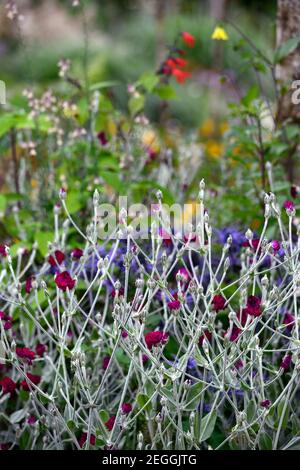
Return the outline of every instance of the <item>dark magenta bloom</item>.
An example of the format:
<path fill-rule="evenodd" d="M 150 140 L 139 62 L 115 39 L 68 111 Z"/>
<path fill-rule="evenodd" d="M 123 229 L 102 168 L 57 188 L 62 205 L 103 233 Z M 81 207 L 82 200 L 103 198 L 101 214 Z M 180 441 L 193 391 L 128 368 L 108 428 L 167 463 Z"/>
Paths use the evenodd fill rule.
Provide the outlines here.
<path fill-rule="evenodd" d="M 55 276 L 55 282 L 58 288 L 64 291 L 66 291 L 67 288 L 71 290 L 74 288 L 76 282 L 75 280 L 71 278 L 70 274 L 66 271 L 59 273 Z"/>
<path fill-rule="evenodd" d="M 27 377 L 34 385 L 38 385 L 39 384 L 41 380 L 41 376 L 29 373 L 27 373 Z M 28 382 L 24 379 L 25 380 L 21 381 L 21 386 L 25 391 L 29 391 L 33 388 L 30 383 L 31 382 Z"/>
<path fill-rule="evenodd" d="M 168 340 L 168 334 L 160 331 L 152 331 L 154 332 L 150 332 L 145 335 L 145 341 L 148 348 L 149 349 L 151 350 L 153 346 L 161 345 L 165 344 Z"/>
<path fill-rule="evenodd" d="M 0 245 L 0 256 L 6 257 L 7 255 L 6 249 L 5 245 Z"/>
<path fill-rule="evenodd" d="M 261 299 L 258 297 L 254 295 L 250 295 L 248 298 L 246 308 L 247 313 L 252 316 L 257 317 L 261 315 Z"/>
<path fill-rule="evenodd" d="M 80 437 L 78 442 L 80 446 L 82 449 L 87 440 L 87 433 L 81 433 Z M 90 443 L 91 445 L 95 445 L 96 441 L 96 436 L 92 434 L 90 436 Z"/>
<path fill-rule="evenodd" d="M 111 416 L 105 423 L 106 428 L 110 431 L 112 431 L 113 427 L 115 422 L 116 416 Z"/>
<path fill-rule="evenodd" d="M 169 310 L 173 311 L 171 310 L 180 310 L 181 304 L 179 300 L 178 299 L 174 299 L 176 300 L 170 301 L 168 302 L 167 305 L 169 309 Z"/>
<path fill-rule="evenodd" d="M 295 205 L 294 205 L 293 201 L 289 200 L 286 200 L 283 205 L 283 208 L 287 210 L 290 210 L 291 211 L 295 209 Z"/>
<path fill-rule="evenodd" d="M 103 358 L 102 367 L 105 371 L 108 367 L 110 360 L 110 356 L 106 356 Z"/>
<path fill-rule="evenodd" d="M 122 330 L 121 336 L 123 337 L 121 338 L 125 338 L 124 339 L 128 337 L 128 332 L 126 330 Z"/>
<path fill-rule="evenodd" d="M 288 312 L 286 312 L 284 316 L 284 318 L 283 323 L 288 327 L 286 328 L 290 331 L 292 331 L 295 321 L 295 317 Z"/>
<path fill-rule="evenodd" d="M 123 403 L 121 407 L 123 413 L 125 414 L 129 414 L 132 410 L 132 405 L 129 403 Z"/>
<path fill-rule="evenodd" d="M 65 257 L 64 253 L 62 251 L 58 250 L 56 250 L 52 256 L 51 254 L 48 258 L 48 261 L 51 266 L 54 267 L 61 264 L 64 261 Z"/>
<path fill-rule="evenodd" d="M 103 146 L 107 145 L 108 141 L 108 140 L 104 131 L 100 131 L 97 135 L 97 137 L 102 146 Z"/>
<path fill-rule="evenodd" d="M 293 198 L 296 198 L 297 197 L 299 193 L 298 194 L 298 189 L 296 185 L 292 185 L 290 189 L 290 193 Z"/>
<path fill-rule="evenodd" d="M 27 420 L 27 423 L 31 425 L 35 424 L 36 422 L 36 417 L 34 415 L 30 415 Z"/>
<path fill-rule="evenodd" d="M 265 400 L 264 400 L 260 402 L 260 406 L 264 408 L 269 408 L 271 404 L 271 401 L 267 399 Z"/>
<path fill-rule="evenodd" d="M 215 295 L 212 300 L 213 307 L 216 312 L 217 312 L 224 309 L 226 304 L 226 299 L 221 295 Z"/>
<path fill-rule="evenodd" d="M 280 243 L 276 240 L 273 240 L 271 243 L 271 245 L 274 251 L 277 252 L 279 251 L 281 247 Z"/>
<path fill-rule="evenodd" d="M 203 335 L 200 336 L 198 342 L 199 346 L 202 346 L 204 341 L 204 339 L 205 339 L 210 342 L 212 338 L 212 333 L 207 330 L 205 330 L 203 334 Z"/>
<path fill-rule="evenodd" d="M 44 354 L 46 350 L 46 346 L 40 343 L 38 345 L 37 343 L 36 350 L 35 348 L 36 354 L 40 357 L 42 357 Z"/>
<path fill-rule="evenodd" d="M 32 364 L 32 362 L 35 357 L 35 352 L 25 347 L 17 347 L 16 349 L 16 353 L 18 357 L 25 360 L 28 364 Z"/>
<path fill-rule="evenodd" d="M 34 277 L 30 276 L 26 279 L 25 284 L 25 291 L 28 295 L 31 292 L 32 288 L 32 282 L 33 278 Z"/>
<path fill-rule="evenodd" d="M 71 252 L 71 254 L 72 258 L 76 259 L 80 259 L 83 255 L 83 250 L 79 248 L 74 248 Z"/>
<path fill-rule="evenodd" d="M 287 355 L 282 359 L 282 363 L 281 361 L 280 367 L 285 370 L 287 370 L 290 366 L 292 358 L 292 356 L 291 355 Z"/>
<path fill-rule="evenodd" d="M 3 394 L 8 394 L 13 395 L 17 386 L 17 384 L 9 377 L 4 377 L 0 382 L 1 387 L 2 385 L 2 390 Z"/>

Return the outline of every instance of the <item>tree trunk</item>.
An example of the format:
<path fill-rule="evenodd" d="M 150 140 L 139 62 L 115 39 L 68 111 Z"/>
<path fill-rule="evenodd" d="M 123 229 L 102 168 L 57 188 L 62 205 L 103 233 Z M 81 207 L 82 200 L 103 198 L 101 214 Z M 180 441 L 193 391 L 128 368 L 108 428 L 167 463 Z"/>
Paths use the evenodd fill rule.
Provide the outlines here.
<path fill-rule="evenodd" d="M 300 44 L 296 49 L 283 60 L 276 68 L 276 77 L 278 81 L 288 87 L 288 90 L 281 99 L 279 104 L 279 108 L 277 111 L 277 119 L 279 123 L 284 122 L 287 118 L 291 118 L 295 123 L 300 123 L 300 106 L 292 103 L 291 97 L 294 90 L 292 88 L 292 82 L 300 79 Z M 284 42 L 300 34 L 300 0 L 278 0 L 277 17 L 277 47 Z"/>

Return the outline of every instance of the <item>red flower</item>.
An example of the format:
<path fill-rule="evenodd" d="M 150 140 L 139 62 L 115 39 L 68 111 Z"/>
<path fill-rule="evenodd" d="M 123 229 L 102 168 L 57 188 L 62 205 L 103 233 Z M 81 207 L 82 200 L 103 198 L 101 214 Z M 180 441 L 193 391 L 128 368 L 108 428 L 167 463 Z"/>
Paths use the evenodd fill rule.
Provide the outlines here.
<path fill-rule="evenodd" d="M 64 253 L 59 250 L 56 250 L 53 255 L 50 255 L 48 259 L 49 264 L 53 267 L 54 267 L 61 264 L 64 261 L 65 257 Z"/>
<path fill-rule="evenodd" d="M 290 193 L 293 198 L 296 198 L 297 197 L 299 193 L 298 194 L 298 189 L 296 185 L 292 185 L 290 189 Z"/>
<path fill-rule="evenodd" d="M 191 279 L 190 275 L 187 269 L 182 267 L 181 269 L 180 267 L 176 273 L 177 276 L 177 274 L 181 275 L 182 279 L 182 281 L 181 282 L 185 284 L 189 283 L 189 282 Z"/>
<path fill-rule="evenodd" d="M 102 131 L 97 134 L 97 137 L 102 146 L 103 146 L 107 145 L 108 141 L 106 135 L 104 131 Z"/>
<path fill-rule="evenodd" d="M 248 298 L 246 308 L 248 314 L 252 316 L 257 317 L 261 315 L 261 300 L 259 297 L 252 295 L 251 294 Z"/>
<path fill-rule="evenodd" d="M 103 358 L 102 367 L 105 371 L 107 369 L 110 361 L 110 356 L 107 356 Z"/>
<path fill-rule="evenodd" d="M 119 290 L 118 288 L 118 297 L 122 297 L 124 294 L 124 290 L 121 286 Z M 113 288 L 110 295 L 111 295 L 111 297 L 115 298 L 117 295 L 117 290 L 114 288 Z"/>
<path fill-rule="evenodd" d="M 38 385 L 39 384 L 41 380 L 41 376 L 32 374 L 31 373 L 27 373 L 27 377 L 34 385 Z M 21 387 L 26 391 L 30 391 L 32 388 L 31 384 L 26 381 L 25 378 L 22 382 L 21 380 Z"/>
<path fill-rule="evenodd" d="M 161 343 L 161 345 L 165 344 L 168 340 L 168 334 L 160 331 L 152 331 L 154 332 L 150 332 L 145 335 L 145 341 L 147 346 L 149 350 L 151 350 L 153 346 L 160 345 Z"/>
<path fill-rule="evenodd" d="M 255 251 L 257 250 L 260 240 L 261 239 L 257 238 L 255 239 L 250 240 L 252 241 L 246 240 L 243 244 L 244 247 L 249 247 L 253 249 Z"/>
<path fill-rule="evenodd" d="M 166 246 L 172 246 L 172 239 L 170 235 L 167 231 L 162 228 L 160 228 L 158 232 L 160 237 L 163 239 L 163 244 Z"/>
<path fill-rule="evenodd" d="M 123 337 L 121 338 L 125 338 L 124 339 L 128 337 L 128 332 L 126 330 L 122 330 L 121 336 Z"/>
<path fill-rule="evenodd" d="M 282 359 L 282 363 L 281 361 L 280 367 L 285 370 L 287 370 L 290 366 L 292 358 L 292 356 L 291 355 L 287 355 Z"/>
<path fill-rule="evenodd" d="M 226 304 L 226 299 L 221 295 L 215 295 L 213 298 L 212 302 L 214 310 L 217 312 L 224 309 Z"/>
<path fill-rule="evenodd" d="M 244 365 L 244 364 L 242 360 L 240 359 L 238 359 L 234 364 L 234 366 L 237 370 L 245 366 Z"/>
<path fill-rule="evenodd" d="M 40 357 L 42 357 L 44 354 L 46 350 L 46 346 L 40 343 L 38 345 L 37 343 L 36 350 L 35 348 L 36 354 Z"/>
<path fill-rule="evenodd" d="M 271 404 L 271 401 L 267 399 L 265 400 L 264 400 L 260 402 L 260 406 L 264 408 L 269 408 Z"/>
<path fill-rule="evenodd" d="M 111 416 L 105 423 L 106 428 L 110 431 L 112 431 L 113 427 L 115 422 L 116 416 Z"/>
<path fill-rule="evenodd" d="M 82 449 L 87 440 L 87 433 L 81 433 L 80 437 L 78 442 L 80 446 Z M 90 443 L 91 445 L 95 445 L 96 441 L 96 436 L 92 434 L 90 436 Z"/>
<path fill-rule="evenodd" d="M 295 209 L 295 206 L 293 202 L 294 201 L 286 200 L 283 205 L 283 208 L 287 209 L 285 210 L 289 210 L 291 211 Z"/>
<path fill-rule="evenodd" d="M 175 311 L 180 310 L 181 304 L 179 300 L 178 299 L 174 299 L 176 300 L 170 301 L 167 303 L 168 308 L 172 311 L 174 310 Z"/>
<path fill-rule="evenodd" d="M 16 350 L 16 355 L 25 360 L 28 364 L 32 364 L 32 362 L 35 357 L 35 352 L 30 350 L 29 348 L 23 347 L 17 347 Z"/>
<path fill-rule="evenodd" d="M 31 425 L 35 424 L 36 422 L 36 417 L 34 415 L 30 415 L 27 420 L 27 423 Z"/>
<path fill-rule="evenodd" d="M 0 245 L 0 255 L 4 257 L 5 257 L 7 256 L 6 247 L 5 245 Z"/>
<path fill-rule="evenodd" d="M 79 248 L 74 248 L 71 252 L 71 256 L 76 259 L 80 259 L 83 255 L 83 250 Z"/>
<path fill-rule="evenodd" d="M 64 291 L 66 291 L 67 288 L 71 290 L 72 289 L 74 288 L 76 282 L 75 280 L 71 278 L 70 274 L 66 271 L 59 273 L 55 276 L 55 282 L 58 288 Z"/>
<path fill-rule="evenodd" d="M 0 311 L 0 321 L 1 319 L 4 323 L 4 330 L 8 330 L 12 328 L 13 324 L 13 318 L 10 316 L 6 314 L 2 311 Z"/>
<path fill-rule="evenodd" d="M 13 395 L 17 386 L 17 384 L 9 377 L 4 377 L 0 382 L 0 384 L 2 387 L 3 394 L 8 394 Z"/>
<path fill-rule="evenodd" d="M 121 407 L 123 413 L 125 414 L 129 414 L 132 410 L 132 405 L 129 403 L 123 403 Z"/>
<path fill-rule="evenodd" d="M 235 325 L 233 325 L 233 327 L 231 331 L 230 336 L 228 336 L 229 334 L 230 330 L 227 331 L 226 336 L 227 337 L 228 337 L 229 341 L 234 342 L 237 340 L 242 331 L 242 330 Z"/>
<path fill-rule="evenodd" d="M 205 339 L 210 342 L 212 338 L 212 333 L 207 330 L 205 330 L 203 334 L 203 335 L 200 336 L 198 341 L 198 345 L 201 346 L 203 345 L 204 339 Z"/>
<path fill-rule="evenodd" d="M 28 295 L 31 292 L 32 288 L 32 282 L 33 278 L 34 277 L 30 276 L 26 279 L 25 286 L 25 290 Z"/>
<path fill-rule="evenodd" d="M 289 313 L 287 312 L 286 311 L 283 322 L 287 327 L 288 330 L 291 331 L 292 331 L 295 321 L 295 317 Z"/>
<path fill-rule="evenodd" d="M 187 32 L 183 32 L 182 31 L 181 36 L 185 44 L 189 47 L 191 47 L 191 48 L 195 46 L 195 40 L 194 36 Z"/>
<path fill-rule="evenodd" d="M 191 73 L 177 68 L 173 68 L 171 73 L 175 78 L 178 83 L 181 84 L 185 83 L 186 79 L 191 77 Z"/>
<path fill-rule="evenodd" d="M 274 252 L 278 252 L 280 249 L 280 244 L 277 240 L 273 240 L 271 243 L 272 249 L 273 247 Z"/>

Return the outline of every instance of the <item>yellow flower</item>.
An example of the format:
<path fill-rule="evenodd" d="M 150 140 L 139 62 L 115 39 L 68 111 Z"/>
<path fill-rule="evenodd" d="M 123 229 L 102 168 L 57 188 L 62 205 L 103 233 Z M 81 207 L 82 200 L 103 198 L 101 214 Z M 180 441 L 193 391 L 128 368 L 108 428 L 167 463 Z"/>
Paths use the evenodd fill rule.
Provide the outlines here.
<path fill-rule="evenodd" d="M 229 38 L 226 32 L 223 27 L 217 26 L 216 26 L 214 30 L 211 38 L 215 40 L 225 40 L 225 41 L 229 39 Z"/>
<path fill-rule="evenodd" d="M 144 146 L 148 149 L 150 149 L 155 152 L 159 152 L 160 148 L 159 140 L 157 136 L 153 130 L 147 130 L 143 133 L 142 138 L 142 142 Z"/>
<path fill-rule="evenodd" d="M 214 132 L 215 130 L 215 126 L 214 121 L 210 118 L 208 118 L 204 120 L 200 128 L 200 132 L 203 136 L 207 137 L 211 136 Z"/>
<path fill-rule="evenodd" d="M 218 142 L 213 140 L 209 140 L 206 144 L 206 150 L 209 156 L 213 157 L 214 158 L 219 158 L 222 154 L 224 149 L 222 144 Z"/>
<path fill-rule="evenodd" d="M 228 122 L 224 121 L 220 123 L 219 128 L 221 135 L 222 135 L 226 132 L 228 131 L 229 127 L 229 126 Z"/>

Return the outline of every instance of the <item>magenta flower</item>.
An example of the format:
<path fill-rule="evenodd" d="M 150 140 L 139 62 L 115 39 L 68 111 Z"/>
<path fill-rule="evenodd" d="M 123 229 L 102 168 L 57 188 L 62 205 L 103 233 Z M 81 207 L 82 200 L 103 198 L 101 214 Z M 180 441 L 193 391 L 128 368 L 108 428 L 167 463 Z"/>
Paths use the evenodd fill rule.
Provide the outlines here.
<path fill-rule="evenodd" d="M 145 335 L 145 341 L 147 346 L 149 350 L 151 350 L 153 346 L 161 345 L 165 344 L 168 340 L 168 334 L 160 331 L 152 331 L 154 332 L 150 332 Z"/>
<path fill-rule="evenodd" d="M 129 403 L 123 403 L 121 407 L 123 414 L 129 414 L 132 410 L 132 405 Z"/>
<path fill-rule="evenodd" d="M 13 395 L 17 386 L 17 384 L 9 377 L 4 377 L 0 382 L 1 387 L 2 385 L 2 390 L 3 394 L 8 394 Z"/>
<path fill-rule="evenodd" d="M 44 354 L 46 350 L 46 346 L 43 344 L 39 343 L 38 345 L 37 343 L 36 350 L 35 348 L 36 354 L 40 357 L 42 357 Z"/>
<path fill-rule="evenodd" d="M 71 254 L 72 258 L 77 259 L 77 260 L 81 258 L 83 255 L 83 250 L 79 248 L 74 248 L 71 252 Z"/>
<path fill-rule="evenodd" d="M 281 247 L 279 242 L 277 240 L 273 240 L 271 243 L 272 249 L 273 247 L 274 252 L 278 252 L 279 251 Z"/>
<path fill-rule="evenodd" d="M 76 281 L 75 280 L 71 278 L 70 274 L 66 271 L 59 273 L 55 276 L 55 282 L 58 288 L 64 291 L 66 291 L 67 287 L 70 291 L 71 290 L 75 287 Z"/>
<path fill-rule="evenodd" d="M 289 210 L 291 211 L 295 209 L 295 205 L 294 205 L 293 201 L 289 200 L 286 200 L 283 205 L 283 208 L 287 209 L 285 210 Z"/>
<path fill-rule="evenodd" d="M 260 402 L 260 406 L 264 408 L 269 408 L 271 404 L 271 401 L 267 399 L 265 400 L 264 400 Z"/>
<path fill-rule="evenodd" d="M 80 437 L 78 442 L 80 446 L 82 449 L 87 440 L 87 433 L 81 433 Z M 92 434 L 90 436 L 90 444 L 94 446 L 96 442 L 96 436 Z"/>
<path fill-rule="evenodd" d="M 170 301 L 167 303 L 168 308 L 172 311 L 176 311 L 180 310 L 181 304 L 179 300 L 177 299 Z"/>
<path fill-rule="evenodd" d="M 257 317 L 261 315 L 261 299 L 258 297 L 254 295 L 250 295 L 248 298 L 246 308 L 247 313 L 252 316 Z"/>
<path fill-rule="evenodd" d="M 56 250 L 52 256 L 51 254 L 48 258 L 48 261 L 51 266 L 54 267 L 61 264 L 64 261 L 65 257 L 65 256 L 63 252 L 59 250 Z"/>
<path fill-rule="evenodd" d="M 282 359 L 282 363 L 281 361 L 280 367 L 285 370 L 287 370 L 290 366 L 292 358 L 292 356 L 291 355 L 287 355 Z"/>
<path fill-rule="evenodd" d="M 291 331 L 292 331 L 295 321 L 295 317 L 291 314 L 288 312 L 286 312 L 284 317 L 283 324 L 285 324 L 286 325 L 288 330 Z"/>
<path fill-rule="evenodd" d="M 17 346 L 16 351 L 17 356 L 24 360 L 24 361 L 30 365 L 31 365 L 33 360 L 35 357 L 35 352 L 25 347 L 18 347 Z"/>
<path fill-rule="evenodd" d="M 107 369 L 111 358 L 109 357 L 111 356 L 106 356 L 103 358 L 102 365 L 103 370 L 106 370 Z"/>
<path fill-rule="evenodd" d="M 112 431 L 113 427 L 115 422 L 116 416 L 111 416 L 105 423 L 106 428 L 110 431 Z"/>
<path fill-rule="evenodd" d="M 226 304 L 226 299 L 221 295 L 215 295 L 212 300 L 213 307 L 216 312 L 220 312 L 219 311 L 224 309 Z"/>

